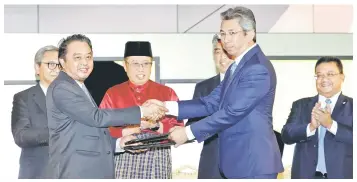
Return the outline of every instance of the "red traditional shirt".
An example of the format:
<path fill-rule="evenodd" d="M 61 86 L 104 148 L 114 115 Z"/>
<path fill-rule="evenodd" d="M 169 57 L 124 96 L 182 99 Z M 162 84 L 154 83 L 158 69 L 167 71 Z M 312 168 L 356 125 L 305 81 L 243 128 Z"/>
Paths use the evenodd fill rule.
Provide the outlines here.
<path fill-rule="evenodd" d="M 150 99 L 156 99 L 162 101 L 178 101 L 178 98 L 174 90 L 168 87 L 149 80 L 148 82 L 143 85 L 135 85 L 129 81 L 116 85 L 108 89 L 99 107 L 103 109 L 124 108 L 135 106 L 140 106 L 146 101 Z M 160 121 L 163 125 L 163 133 L 167 133 L 172 127 L 177 126 L 183 126 L 183 121 L 177 121 L 176 118 L 166 116 Z M 112 137 L 118 138 L 122 137 L 122 129 L 125 127 L 110 127 L 109 130 Z"/>

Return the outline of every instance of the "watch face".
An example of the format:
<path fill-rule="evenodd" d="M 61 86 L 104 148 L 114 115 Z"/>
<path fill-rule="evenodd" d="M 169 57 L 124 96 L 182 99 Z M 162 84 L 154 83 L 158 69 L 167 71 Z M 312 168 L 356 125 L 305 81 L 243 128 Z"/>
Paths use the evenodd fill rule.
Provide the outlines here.
<path fill-rule="evenodd" d="M 153 131 L 157 131 L 160 127 L 158 125 L 157 127 L 151 128 L 149 128 Z"/>

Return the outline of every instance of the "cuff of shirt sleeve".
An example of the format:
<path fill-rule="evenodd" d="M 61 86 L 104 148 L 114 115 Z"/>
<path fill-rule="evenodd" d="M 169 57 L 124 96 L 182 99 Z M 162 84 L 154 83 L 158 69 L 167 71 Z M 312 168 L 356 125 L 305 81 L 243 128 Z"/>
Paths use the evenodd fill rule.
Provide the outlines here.
<path fill-rule="evenodd" d="M 141 115 L 140 119 L 141 118 L 143 118 L 143 114 L 142 109 L 139 105 L 139 107 Z"/>
<path fill-rule="evenodd" d="M 337 122 L 333 120 L 332 124 L 330 128 L 331 129 L 327 129 L 329 132 L 335 135 L 336 135 L 338 126 Z"/>
<path fill-rule="evenodd" d="M 185 129 L 188 140 L 192 140 L 196 138 L 195 137 L 192 132 L 191 127 L 192 126 L 189 126 L 185 127 Z"/>
<path fill-rule="evenodd" d="M 116 146 L 115 153 L 122 153 L 126 151 L 120 147 L 120 142 L 121 138 L 118 138 L 116 141 Z"/>
<path fill-rule="evenodd" d="M 309 137 L 313 135 L 315 135 L 316 131 L 316 129 L 315 129 L 312 131 L 311 132 L 309 126 L 310 128 L 310 122 L 307 126 L 306 133 L 307 137 Z"/>
<path fill-rule="evenodd" d="M 178 116 L 178 103 L 175 101 L 166 101 L 165 104 L 165 106 L 168 110 L 167 114 L 166 112 L 167 115 Z"/>

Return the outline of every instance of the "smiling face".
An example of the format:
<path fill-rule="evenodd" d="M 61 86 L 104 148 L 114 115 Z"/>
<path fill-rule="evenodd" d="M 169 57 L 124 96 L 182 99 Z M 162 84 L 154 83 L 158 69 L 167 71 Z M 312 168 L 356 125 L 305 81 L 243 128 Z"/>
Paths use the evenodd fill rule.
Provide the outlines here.
<path fill-rule="evenodd" d="M 85 80 L 91 73 L 93 69 L 93 54 L 91 49 L 87 43 L 82 41 L 74 41 L 70 43 L 69 43 L 67 47 L 67 53 L 65 56 L 65 61 L 64 59 L 60 59 L 61 64 L 63 68 L 68 75 L 74 79 L 83 83 Z"/>
<path fill-rule="evenodd" d="M 127 73 L 127 75 L 129 79 L 133 84 L 138 85 L 142 85 L 146 83 L 150 78 L 152 65 L 152 58 L 147 56 L 130 56 L 126 58 L 125 59 L 125 63 L 124 67 Z"/>
<path fill-rule="evenodd" d="M 234 62 L 234 60 L 231 60 L 223 49 L 222 44 L 219 42 L 217 42 L 214 48 L 213 52 L 215 64 L 217 68 L 220 73 L 225 73 L 228 68 L 230 65 L 230 64 Z"/>
<path fill-rule="evenodd" d="M 317 66 L 315 71 L 316 75 L 315 74 L 316 80 L 316 88 L 319 94 L 324 96 L 327 98 L 329 98 L 341 91 L 342 85 L 343 82 L 345 77 L 344 75 L 339 69 L 336 63 L 334 62 L 323 62 L 325 63 L 321 63 Z"/>

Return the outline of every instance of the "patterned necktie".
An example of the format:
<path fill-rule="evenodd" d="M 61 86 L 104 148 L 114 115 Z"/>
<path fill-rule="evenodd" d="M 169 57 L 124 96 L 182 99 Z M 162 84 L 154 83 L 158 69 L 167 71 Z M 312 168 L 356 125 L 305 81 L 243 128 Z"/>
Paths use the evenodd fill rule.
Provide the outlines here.
<path fill-rule="evenodd" d="M 326 132 L 326 128 L 322 126 L 320 126 L 319 129 L 320 130 L 319 135 L 318 155 L 318 162 L 317 166 L 321 173 L 327 173 L 326 168 L 325 160 L 324 145 L 324 139 Z M 325 101 L 326 105 L 325 109 L 327 108 L 327 104 L 331 104 L 332 103 L 330 99 L 326 99 Z"/>
<path fill-rule="evenodd" d="M 235 71 L 237 67 L 237 63 L 235 62 L 234 62 L 231 67 L 230 72 L 230 77 L 234 74 L 234 70 Z"/>

